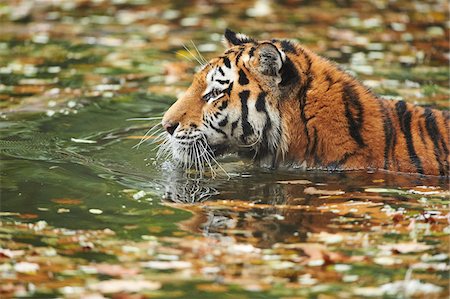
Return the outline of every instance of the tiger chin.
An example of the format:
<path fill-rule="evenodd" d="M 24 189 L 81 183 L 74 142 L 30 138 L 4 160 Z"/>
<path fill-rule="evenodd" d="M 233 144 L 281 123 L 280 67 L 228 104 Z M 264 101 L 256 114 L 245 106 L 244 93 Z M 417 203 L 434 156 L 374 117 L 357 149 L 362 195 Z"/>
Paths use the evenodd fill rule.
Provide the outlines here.
<path fill-rule="evenodd" d="M 217 155 L 228 153 L 247 153 L 260 165 L 274 168 L 284 165 L 302 167 L 307 169 L 346 170 L 380 169 L 390 171 L 445 176 L 449 176 L 449 112 L 416 106 L 405 102 L 380 99 L 358 81 L 335 64 L 295 42 L 275 39 L 258 41 L 245 35 L 226 29 L 223 40 L 228 48 L 222 55 L 211 60 L 195 74 L 191 85 L 163 116 L 162 125 L 167 130 L 166 150 L 186 168 L 204 169 L 204 164 L 211 164 Z"/>

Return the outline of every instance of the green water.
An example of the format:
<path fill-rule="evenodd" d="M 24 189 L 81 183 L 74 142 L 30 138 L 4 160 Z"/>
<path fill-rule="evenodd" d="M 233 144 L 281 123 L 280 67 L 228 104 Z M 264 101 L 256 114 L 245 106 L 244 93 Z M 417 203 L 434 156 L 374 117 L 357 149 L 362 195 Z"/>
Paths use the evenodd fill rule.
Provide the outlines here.
<path fill-rule="evenodd" d="M 57 114 L 50 117 L 40 114 L 7 115 L 3 121 L 0 141 L 1 163 L 1 209 L 3 222 L 36 223 L 43 220 L 51 227 L 63 229 L 88 231 L 108 229 L 116 233 L 111 245 L 119 247 L 126 243 L 139 244 L 150 235 L 154 238 L 176 237 L 182 239 L 192 236 L 227 244 L 229 238 L 240 244 L 252 244 L 257 248 L 273 251 L 276 246 L 311 242 L 311 235 L 322 233 L 354 237 L 371 232 L 373 226 L 381 226 L 382 234 L 376 232 L 370 247 L 329 246 L 333 250 L 350 255 L 367 254 L 386 242 L 410 241 L 412 237 L 401 229 L 392 235 L 392 217 L 380 212 L 385 205 L 395 210 L 406 210 L 406 217 L 417 218 L 428 211 L 445 211 L 449 199 L 443 192 L 449 188 L 445 180 L 431 177 L 427 178 L 399 174 L 358 172 L 334 173 L 293 170 L 268 170 L 252 166 L 251 161 L 242 161 L 234 156 L 222 159 L 221 164 L 231 177 L 220 175 L 216 178 L 190 179 L 180 170 L 168 168 L 167 163 L 155 160 L 157 145 L 147 142 L 135 148 L 140 139 L 130 139 L 130 136 L 141 136 L 156 122 L 134 121 L 129 118 L 159 116 L 173 102 L 173 98 L 144 94 L 136 94 L 129 97 L 102 99 L 87 107 L 75 110 L 67 115 Z M 214 291 L 200 291 L 195 285 L 211 279 L 197 274 L 190 280 L 175 278 L 175 283 L 163 280 L 163 287 L 151 296 L 199 298 L 214 297 Z M 58 237 L 3 229 L 4 245 L 11 241 L 38 247 L 53 246 L 59 251 L 65 249 L 58 244 Z M 267 298 L 293 294 L 314 294 L 314 290 L 308 288 L 293 293 L 276 286 L 264 291 L 248 293 L 243 287 L 232 283 L 225 291 L 219 291 L 224 297 L 240 296 L 254 298 Z M 105 263 L 121 265 L 122 256 L 102 250 L 76 251 L 65 255 L 75 264 Z M 378 272 L 378 276 L 369 280 L 369 284 L 385 282 L 404 277 L 406 269 L 398 266 L 382 273 L 379 265 L 355 265 L 355 274 Z M 435 246 L 432 252 L 436 254 L 448 244 L 441 236 L 443 225 L 439 223 L 435 231 L 425 234 L 419 230 L 421 241 Z M 376 210 L 368 213 L 356 211 L 339 212 L 340 204 L 351 204 L 355 202 L 378 203 Z M 345 191 L 344 195 L 325 196 L 305 193 L 305 184 L 320 189 Z M 427 196 L 413 194 L 406 191 L 416 186 L 433 186 L 438 194 Z M 346 290 L 346 285 L 332 280 L 326 292 Z M 61 289 L 45 289 L 31 294 L 36 297 L 59 293 Z M 149 277 L 157 281 L 167 274 L 153 274 Z M 367 188 L 387 189 L 376 193 L 367 193 Z M 132 198 L 140 191 L 146 192 L 143 198 Z M 445 280 L 438 271 L 438 280 L 442 286 Z M 62 200 L 77 200 L 75 204 L 65 204 Z M 16 215 L 34 215 L 29 219 L 21 218 Z M 93 214 L 91 209 L 99 209 L 103 214 Z M 257 282 L 258 275 L 252 273 L 251 278 Z M 78 139 L 91 141 L 81 144 Z M 383 225 L 389 227 L 383 233 Z M 275 278 L 281 274 L 271 273 Z M 437 279 L 434 274 L 428 279 Z M 310 181 L 300 183 L 296 180 Z"/>

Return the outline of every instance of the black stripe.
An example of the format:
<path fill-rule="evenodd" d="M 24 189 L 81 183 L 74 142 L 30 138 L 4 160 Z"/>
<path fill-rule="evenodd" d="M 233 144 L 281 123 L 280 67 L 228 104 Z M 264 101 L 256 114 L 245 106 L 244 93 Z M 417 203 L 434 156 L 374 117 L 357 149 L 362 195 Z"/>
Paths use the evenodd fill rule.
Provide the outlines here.
<path fill-rule="evenodd" d="M 237 54 L 235 60 L 236 61 L 235 64 L 237 65 L 241 56 L 243 55 L 243 50 L 240 50 Z"/>
<path fill-rule="evenodd" d="M 315 127 L 312 129 L 314 130 L 313 137 L 313 141 L 311 149 L 311 153 L 313 153 L 314 159 L 314 166 L 320 166 L 322 163 L 322 161 L 318 154 L 317 150 L 318 140 L 317 128 Z"/>
<path fill-rule="evenodd" d="M 445 175 L 445 172 L 443 163 L 441 157 L 442 152 L 441 151 L 439 144 L 439 142 L 441 138 L 435 116 L 430 108 L 425 108 L 424 114 L 425 120 L 425 126 L 429 136 L 433 143 L 434 147 L 434 152 L 437 163 L 438 161 L 439 168 L 439 172 L 441 176 Z M 445 161 L 446 157 L 444 157 Z"/>
<path fill-rule="evenodd" d="M 333 79 L 329 73 L 327 72 L 325 75 L 325 79 L 328 83 L 328 86 L 327 91 L 331 90 L 330 89 L 334 84 L 335 83 Z"/>
<path fill-rule="evenodd" d="M 311 72 L 312 62 L 309 56 L 302 50 L 302 53 L 308 64 L 305 73 L 307 76 L 304 83 L 302 85 L 299 90 L 298 95 L 300 110 L 300 116 L 302 121 L 304 125 L 304 132 L 306 139 L 306 145 L 304 157 L 306 158 L 309 154 L 310 138 L 307 124 L 309 120 L 306 116 L 305 112 L 305 108 L 307 103 L 307 93 L 310 88 L 311 83 L 313 79 Z"/>
<path fill-rule="evenodd" d="M 258 149 L 258 158 L 260 158 L 266 155 L 270 152 L 274 152 L 276 150 L 273 148 L 269 148 L 268 137 L 267 135 L 269 130 L 272 128 L 272 122 L 270 118 L 269 114 L 266 108 L 266 102 L 265 97 L 266 99 L 267 94 L 266 92 L 262 92 L 258 94 L 257 100 L 255 106 L 256 110 L 265 114 L 266 118 L 266 120 L 262 133 L 262 139 L 260 145 Z"/>
<path fill-rule="evenodd" d="M 361 131 L 363 123 L 363 107 L 359 99 L 359 96 L 350 83 L 346 83 L 343 87 L 343 99 L 345 107 L 345 113 L 348 123 L 348 128 L 350 136 L 354 139 L 357 144 L 361 147 L 366 146 L 361 135 Z"/>
<path fill-rule="evenodd" d="M 221 106 L 218 107 L 218 109 L 222 111 L 223 110 L 226 108 L 227 108 L 228 104 L 228 100 L 224 100 L 223 102 L 222 100 Z"/>
<path fill-rule="evenodd" d="M 254 52 L 256 49 L 256 47 L 252 47 L 249 51 L 248 56 L 249 54 L 250 59 L 252 56 L 253 58 Z"/>
<path fill-rule="evenodd" d="M 259 112 L 263 112 L 267 113 L 265 105 L 265 98 L 267 94 L 266 92 L 262 92 L 258 94 L 257 100 L 255 106 L 256 110 Z"/>
<path fill-rule="evenodd" d="M 309 70 L 305 73 L 309 73 L 310 69 L 311 71 L 312 60 L 308 54 L 301 48 L 298 49 L 302 52 L 301 53 L 306 60 L 308 65 L 307 65 L 306 69 Z"/>
<path fill-rule="evenodd" d="M 248 121 L 248 110 L 247 101 L 249 97 L 250 93 L 250 91 L 249 90 L 245 90 L 241 92 L 240 91 L 239 95 L 241 102 L 242 120 L 242 124 L 241 122 L 243 134 L 241 137 L 242 141 L 245 142 L 247 137 L 252 134 L 254 132 L 252 127 Z"/>
<path fill-rule="evenodd" d="M 292 54 L 297 54 L 297 52 L 294 43 L 293 43 L 290 41 L 286 40 L 282 40 L 281 42 L 282 50 L 285 52 L 294 53 Z"/>
<path fill-rule="evenodd" d="M 307 118 L 305 113 L 305 109 L 307 102 L 307 93 L 310 87 L 312 81 L 312 77 L 311 77 L 309 72 L 307 72 L 308 76 L 305 83 L 300 88 L 298 96 L 300 109 L 300 117 L 304 125 L 304 133 L 306 140 L 306 145 L 304 157 L 306 158 L 309 154 L 310 136 L 309 137 L 308 124 L 308 118 Z"/>
<path fill-rule="evenodd" d="M 239 120 L 240 120 L 240 118 L 236 120 L 237 121 L 232 122 L 231 127 L 231 136 L 235 135 L 234 134 L 234 130 L 237 128 Z"/>
<path fill-rule="evenodd" d="M 217 111 L 213 113 L 212 118 L 215 119 L 222 115 L 220 111 Z"/>
<path fill-rule="evenodd" d="M 389 154 L 391 150 L 393 143 L 394 134 L 395 134 L 391 118 L 388 111 L 384 105 L 384 100 L 379 100 L 380 105 L 381 107 L 381 111 L 383 118 L 383 127 L 385 139 L 384 156 L 384 169 L 387 170 L 389 169 Z"/>
<path fill-rule="evenodd" d="M 218 128 L 216 128 L 211 122 L 210 124 L 211 128 L 215 130 L 217 132 L 221 134 L 226 138 L 228 138 L 227 134 L 222 130 Z"/>
<path fill-rule="evenodd" d="M 282 81 L 278 84 L 283 87 L 288 85 L 295 84 L 300 80 L 299 73 L 297 69 L 291 60 L 287 57 L 286 56 L 286 60 L 283 64 L 280 70 L 281 77 Z"/>
<path fill-rule="evenodd" d="M 231 68 L 231 63 L 229 59 L 230 58 L 224 57 L 223 59 L 224 63 L 227 68 Z"/>
<path fill-rule="evenodd" d="M 222 127 L 226 126 L 228 122 L 228 116 L 226 116 L 223 120 L 218 123 L 219 126 Z"/>
<path fill-rule="evenodd" d="M 223 85 L 227 84 L 231 81 L 229 80 L 222 80 L 218 79 L 215 81 Z"/>
<path fill-rule="evenodd" d="M 429 148 L 427 146 L 427 144 L 425 138 L 425 134 L 422 123 L 420 122 L 418 123 L 419 131 L 419 136 L 423 145 L 424 145 L 425 149 Z"/>
<path fill-rule="evenodd" d="M 222 76 L 225 76 L 225 74 L 221 67 L 217 68 L 219 72 L 220 72 Z"/>
<path fill-rule="evenodd" d="M 342 165 L 346 163 L 346 162 L 350 157 L 354 155 L 354 152 L 346 152 L 341 159 L 330 163 L 326 166 L 327 170 L 331 170 L 333 171 L 338 170 L 342 170 Z"/>
<path fill-rule="evenodd" d="M 224 90 L 224 93 L 228 95 L 229 97 L 233 88 L 233 83 L 235 82 L 231 82 L 227 88 L 227 89 Z"/>
<path fill-rule="evenodd" d="M 401 130 L 404 134 L 408 152 L 411 163 L 416 167 L 418 173 L 423 174 L 423 170 L 421 161 L 417 155 L 414 146 L 411 131 L 411 124 L 412 116 L 411 111 L 407 110 L 407 106 L 404 101 L 400 101 L 395 104 L 396 111 L 398 119 L 399 119 Z"/>
<path fill-rule="evenodd" d="M 239 81 L 238 79 L 239 84 L 243 85 L 247 85 L 249 83 L 249 79 L 247 77 L 245 73 L 241 68 L 239 71 Z"/>

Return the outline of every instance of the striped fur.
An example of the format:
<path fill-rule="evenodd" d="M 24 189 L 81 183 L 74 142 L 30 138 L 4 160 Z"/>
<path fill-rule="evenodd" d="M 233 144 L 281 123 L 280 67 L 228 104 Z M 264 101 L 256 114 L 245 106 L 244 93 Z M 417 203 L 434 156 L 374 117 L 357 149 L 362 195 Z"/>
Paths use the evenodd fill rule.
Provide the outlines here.
<path fill-rule="evenodd" d="M 190 88 L 165 114 L 163 121 L 165 127 L 177 125 L 174 133 L 170 138 L 175 138 L 180 134 L 186 136 L 187 131 L 204 136 L 213 152 L 248 152 L 264 166 L 275 167 L 281 163 L 308 168 L 332 170 L 382 169 L 392 171 L 445 176 L 449 176 L 449 112 L 416 106 L 402 101 L 391 101 L 378 98 L 358 81 L 331 62 L 296 43 L 284 40 L 257 41 L 244 35 L 227 30 L 225 36 L 229 49 L 221 56 L 212 60 L 196 75 Z"/>

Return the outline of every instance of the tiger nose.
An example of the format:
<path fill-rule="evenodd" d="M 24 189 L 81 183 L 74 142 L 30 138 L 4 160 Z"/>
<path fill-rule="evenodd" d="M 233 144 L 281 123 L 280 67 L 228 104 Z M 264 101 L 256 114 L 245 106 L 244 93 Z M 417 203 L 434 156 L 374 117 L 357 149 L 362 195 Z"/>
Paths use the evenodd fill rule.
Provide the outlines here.
<path fill-rule="evenodd" d="M 167 122 L 163 122 L 163 126 L 170 135 L 173 135 L 174 131 L 175 131 L 179 124 L 178 122 L 174 123 L 173 123 L 169 121 Z"/>

